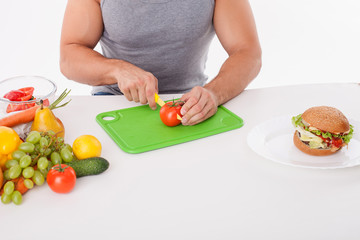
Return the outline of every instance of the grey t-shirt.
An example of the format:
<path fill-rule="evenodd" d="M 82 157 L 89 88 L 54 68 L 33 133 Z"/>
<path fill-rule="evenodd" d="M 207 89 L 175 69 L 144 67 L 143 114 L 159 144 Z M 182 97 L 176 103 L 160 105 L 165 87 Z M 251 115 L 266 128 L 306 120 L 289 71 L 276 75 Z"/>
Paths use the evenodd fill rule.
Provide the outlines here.
<path fill-rule="evenodd" d="M 208 79 L 204 72 L 209 46 L 215 34 L 213 24 L 214 0 L 101 0 L 101 8 L 104 26 L 104 31 L 100 41 L 104 57 L 125 60 L 153 74 L 158 80 L 159 93 L 180 93 L 188 91 L 195 86 L 203 86 Z M 115 94 L 121 94 L 117 84 L 112 85 L 100 86 L 93 87 L 93 93 L 100 92 L 107 92 Z"/>

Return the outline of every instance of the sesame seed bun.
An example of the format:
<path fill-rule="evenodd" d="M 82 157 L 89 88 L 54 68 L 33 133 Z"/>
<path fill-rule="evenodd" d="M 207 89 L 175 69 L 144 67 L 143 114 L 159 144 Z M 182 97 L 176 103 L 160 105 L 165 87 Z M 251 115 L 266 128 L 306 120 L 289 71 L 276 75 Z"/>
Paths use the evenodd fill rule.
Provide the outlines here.
<path fill-rule="evenodd" d="M 333 154 L 340 150 L 342 148 L 334 149 L 315 149 L 308 147 L 310 146 L 306 144 L 300 140 L 298 131 L 295 131 L 293 138 L 293 141 L 296 147 L 301 151 L 307 154 L 315 156 L 325 156 Z"/>
<path fill-rule="evenodd" d="M 315 107 L 312 107 L 306 110 L 301 116 L 303 120 L 311 126 L 323 131 L 332 133 L 337 134 L 347 132 L 350 128 L 348 120 L 342 112 L 337 109 L 333 107 L 323 106 L 319 106 Z"/>

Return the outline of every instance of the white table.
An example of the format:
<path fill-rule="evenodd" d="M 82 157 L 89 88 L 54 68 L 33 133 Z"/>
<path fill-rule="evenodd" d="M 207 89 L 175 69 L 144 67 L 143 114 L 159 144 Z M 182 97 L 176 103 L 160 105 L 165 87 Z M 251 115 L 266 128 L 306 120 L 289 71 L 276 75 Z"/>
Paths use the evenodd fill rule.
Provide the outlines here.
<path fill-rule="evenodd" d="M 121 96 L 71 96 L 72 101 L 67 107 L 53 111 L 64 123 L 66 130 L 65 141 L 72 144 L 75 138 L 83 134 L 92 134 L 100 140 L 103 146 L 102 156 L 110 162 L 110 168 L 101 175 L 79 178 L 74 190 L 68 194 L 55 194 L 45 185 L 35 188 L 24 195 L 23 204 L 19 206 L 12 204 L 6 205 L 0 204 L 0 239 L 23 239 L 59 239 L 153 239 L 157 240 L 190 239 L 234 239 L 319 240 L 360 239 L 360 167 L 326 170 L 298 168 L 279 164 L 262 157 L 251 150 L 247 144 L 247 135 L 252 128 L 263 121 L 285 114 L 296 115 L 312 106 L 327 105 L 339 108 L 346 116 L 360 120 L 360 86 L 354 83 L 348 84 L 332 84 L 304 85 L 248 90 L 224 105 L 236 114 L 244 119 L 245 124 L 242 128 L 198 140 L 139 154 L 129 154 L 121 150 L 95 121 L 95 116 L 101 112 L 136 106 Z M 160 96 L 165 100 L 173 96 Z"/>

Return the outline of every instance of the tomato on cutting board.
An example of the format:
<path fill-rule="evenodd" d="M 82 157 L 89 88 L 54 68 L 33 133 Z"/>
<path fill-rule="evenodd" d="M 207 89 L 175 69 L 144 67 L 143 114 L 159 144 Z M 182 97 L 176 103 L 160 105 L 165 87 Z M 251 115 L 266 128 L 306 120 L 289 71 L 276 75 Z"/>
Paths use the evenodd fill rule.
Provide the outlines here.
<path fill-rule="evenodd" d="M 182 116 L 180 112 L 182 107 L 181 103 L 182 104 L 183 102 L 181 101 L 169 101 L 162 106 L 160 110 L 160 117 L 163 123 L 168 126 L 176 126 L 180 124 L 181 122 L 178 118 L 177 120 L 177 116 L 178 114 L 181 118 Z"/>

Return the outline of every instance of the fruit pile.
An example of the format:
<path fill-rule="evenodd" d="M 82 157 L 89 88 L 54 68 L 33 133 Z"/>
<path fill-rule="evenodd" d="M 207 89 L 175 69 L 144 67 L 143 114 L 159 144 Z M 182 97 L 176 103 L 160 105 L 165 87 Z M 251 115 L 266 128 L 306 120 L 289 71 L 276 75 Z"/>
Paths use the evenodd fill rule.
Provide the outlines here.
<path fill-rule="evenodd" d="M 54 192 L 61 193 L 65 193 L 69 192 L 75 187 L 76 177 L 98 174 L 104 171 L 108 168 L 108 163 L 105 159 L 100 158 L 101 150 L 101 144 L 94 136 L 88 135 L 82 135 L 75 140 L 73 146 L 76 146 L 74 153 L 71 145 L 64 142 L 63 138 L 58 136 L 51 130 L 45 132 L 31 131 L 26 138 L 24 142 L 20 143 L 16 149 L 10 155 L 10 159 L 8 159 L 3 167 L 3 177 L 6 182 L 0 192 L 1 196 L 1 201 L 6 204 L 12 201 L 16 204 L 21 204 L 23 194 L 36 185 L 38 186 L 43 185 L 46 179 L 49 186 Z M 95 163 L 95 169 L 86 172 L 86 168 L 90 166 L 94 167 Z M 72 164 L 73 160 L 77 163 Z M 79 160 L 76 156 L 80 156 Z"/>
<path fill-rule="evenodd" d="M 52 110 L 64 106 L 71 101 L 59 105 L 62 100 L 71 92 L 66 90 L 51 105 L 45 104 L 41 101 L 39 105 L 35 105 L 4 118 L 0 119 L 0 188 L 1 202 L 5 204 L 12 202 L 17 205 L 21 204 L 23 195 L 35 186 L 43 185 L 46 181 L 51 190 L 57 193 L 68 193 L 74 188 L 77 178 L 80 177 L 99 174 L 105 171 L 109 166 L 108 161 L 100 157 L 101 153 L 101 144 L 97 138 L 91 135 L 83 135 L 77 138 L 72 145 L 65 143 L 64 137 L 65 129 L 61 121 L 53 114 Z M 25 134 L 24 140 L 20 139 L 19 135 L 10 127 L 20 124 L 31 122 L 31 132 Z M 14 90 L 13 95 L 18 92 Z"/>
<path fill-rule="evenodd" d="M 1 201 L 4 203 L 8 203 L 12 200 L 16 204 L 21 204 L 21 194 L 23 194 L 29 189 L 33 188 L 34 183 L 38 186 L 44 184 L 45 179 L 49 171 L 54 165 L 61 164 L 61 162 L 71 162 L 73 159 L 72 149 L 70 145 L 64 143 L 64 139 L 61 137 L 57 137 L 53 131 L 43 132 L 32 131 L 28 135 L 25 142 L 20 143 L 17 149 L 11 155 L 11 159 L 7 160 L 5 164 L 4 178 L 7 182 L 4 186 L 4 190 L 1 197 Z M 15 186 L 14 181 L 18 184 Z M 20 186 L 21 182 L 24 186 Z"/>

